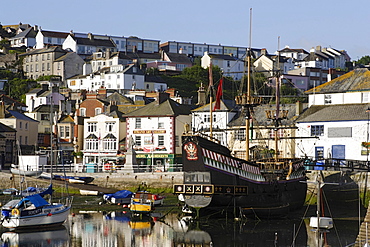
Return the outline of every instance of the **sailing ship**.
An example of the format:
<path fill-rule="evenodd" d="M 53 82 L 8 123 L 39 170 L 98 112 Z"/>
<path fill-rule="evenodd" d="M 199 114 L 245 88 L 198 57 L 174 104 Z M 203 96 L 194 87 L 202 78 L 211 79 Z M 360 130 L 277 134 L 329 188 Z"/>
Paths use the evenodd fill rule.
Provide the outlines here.
<path fill-rule="evenodd" d="M 182 138 L 182 153 L 184 177 L 184 183 L 174 185 L 174 193 L 182 196 L 186 205 L 197 210 L 198 214 L 200 209 L 218 209 L 222 211 L 229 209 L 236 214 L 237 210 L 246 216 L 252 214 L 258 218 L 285 216 L 292 210 L 302 207 L 305 201 L 307 190 L 304 159 L 279 157 L 278 140 L 279 142 L 278 132 L 282 118 L 287 116 L 287 112 L 279 109 L 279 93 L 280 77 L 276 75 L 276 111 L 265 112 L 273 122 L 275 148 L 273 157 L 251 160 L 249 156 L 250 149 L 249 145 L 251 124 L 254 108 L 260 104 L 261 98 L 251 97 L 250 73 L 251 50 L 249 46 L 247 54 L 248 75 L 246 93 L 236 96 L 236 103 L 241 106 L 245 115 L 245 130 L 246 138 L 245 159 L 233 157 L 230 150 L 218 143 L 216 139 L 212 137 L 212 107 L 217 104 L 217 97 L 215 103 L 210 96 L 210 136 L 186 130 Z M 212 85 L 212 63 L 210 67 L 210 85 Z"/>

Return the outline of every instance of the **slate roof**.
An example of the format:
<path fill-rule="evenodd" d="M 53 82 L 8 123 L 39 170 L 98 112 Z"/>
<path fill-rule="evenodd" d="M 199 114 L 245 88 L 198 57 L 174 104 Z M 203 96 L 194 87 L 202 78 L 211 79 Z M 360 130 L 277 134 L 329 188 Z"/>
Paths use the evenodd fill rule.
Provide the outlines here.
<path fill-rule="evenodd" d="M 44 37 L 48 37 L 63 38 L 65 39 L 70 33 L 61 32 L 51 31 L 42 30 L 41 33 L 42 33 Z"/>
<path fill-rule="evenodd" d="M 188 56 L 184 54 L 172 53 L 166 53 L 167 56 L 170 61 L 173 62 L 181 63 L 192 64 L 192 63 Z"/>
<path fill-rule="evenodd" d="M 163 102 L 159 104 L 155 101 L 147 105 L 129 113 L 125 114 L 124 117 L 130 117 L 161 116 L 171 116 L 186 115 L 190 115 L 191 113 L 190 109 L 188 106 L 182 105 L 171 99 L 168 99 Z"/>
<path fill-rule="evenodd" d="M 43 112 L 50 113 L 50 110 L 51 106 L 49 105 L 40 105 L 36 107 L 33 112 Z M 54 104 L 53 109 L 54 112 L 59 111 L 59 106 L 55 105 Z"/>
<path fill-rule="evenodd" d="M 29 55 L 45 53 L 56 52 L 62 52 L 66 53 L 68 52 L 64 50 L 58 46 L 52 46 L 47 48 L 35 49 L 30 51 L 19 55 L 21 56 L 25 56 Z"/>
<path fill-rule="evenodd" d="M 22 120 L 37 122 L 40 122 L 29 117 L 22 113 L 12 110 L 8 110 L 6 115 L 6 118 L 14 118 Z"/>
<path fill-rule="evenodd" d="M 194 112 L 206 112 L 210 111 L 210 104 L 209 103 L 192 110 Z M 215 111 L 231 111 L 232 107 L 226 105 L 224 101 L 225 100 L 220 100 L 220 109 Z M 216 101 L 212 102 L 212 109 L 213 109 L 215 102 Z"/>
<path fill-rule="evenodd" d="M 72 116 L 68 115 L 65 115 L 61 117 L 61 119 L 57 122 L 60 123 L 74 123 L 74 118 L 73 120 Z"/>
<path fill-rule="evenodd" d="M 266 126 L 271 126 L 274 124 L 272 120 L 268 119 L 266 115 L 266 110 L 271 111 L 276 111 L 276 106 L 271 104 L 264 104 L 258 106 L 254 108 L 253 117 L 256 121 L 255 125 L 268 127 Z M 280 106 L 280 110 L 288 110 L 288 114 L 287 119 L 282 119 L 280 125 L 283 126 L 288 126 L 293 125 L 294 121 L 296 117 L 296 104 L 286 104 Z M 236 118 L 227 125 L 229 126 L 245 126 L 245 114 L 243 113 Z"/>
<path fill-rule="evenodd" d="M 370 114 L 365 111 L 370 107 L 370 104 L 340 104 L 336 105 L 314 105 L 309 108 L 297 118 L 296 122 L 318 122 L 339 121 L 349 121 L 364 120 L 368 120 Z"/>
<path fill-rule="evenodd" d="M 106 101 L 111 102 L 111 101 L 116 102 L 117 105 L 124 104 L 132 104 L 134 103 L 130 98 L 126 97 L 123 95 L 117 92 L 112 93 L 114 94 L 109 95 L 106 99 Z"/>
<path fill-rule="evenodd" d="M 2 123 L 0 123 L 0 132 L 16 132 L 16 130 Z"/>
<path fill-rule="evenodd" d="M 208 54 L 211 58 L 215 59 L 230 60 L 235 61 L 239 60 L 238 58 L 230 55 L 216 54 Z"/>
<path fill-rule="evenodd" d="M 28 28 L 22 32 L 11 38 L 9 39 L 12 40 L 17 39 L 29 37 L 27 38 L 34 38 L 36 37 L 36 33 L 32 27 L 30 27 Z"/>
<path fill-rule="evenodd" d="M 285 47 L 285 48 L 279 51 L 280 52 L 294 52 L 306 54 L 308 54 L 310 53 L 303 49 L 295 49 L 287 47 Z"/>
<path fill-rule="evenodd" d="M 75 42 L 80 45 L 95 46 L 113 47 L 116 47 L 112 40 L 108 39 L 94 39 L 78 37 L 74 37 Z"/>
<path fill-rule="evenodd" d="M 363 68 L 359 68 L 361 69 L 356 69 L 345 74 L 335 79 L 325 83 L 305 92 L 308 94 L 313 94 L 313 93 L 317 94 L 328 93 L 338 93 L 354 91 L 370 91 L 370 70 Z"/>

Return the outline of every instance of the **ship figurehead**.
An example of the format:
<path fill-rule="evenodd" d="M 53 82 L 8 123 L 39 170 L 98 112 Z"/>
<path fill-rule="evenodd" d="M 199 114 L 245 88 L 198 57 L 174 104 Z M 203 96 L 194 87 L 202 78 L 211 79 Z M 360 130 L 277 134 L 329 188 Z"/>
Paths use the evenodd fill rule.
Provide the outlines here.
<path fill-rule="evenodd" d="M 183 148 L 186 153 L 186 156 L 187 160 L 194 161 L 198 160 L 198 150 L 197 145 L 193 142 L 188 142 L 186 143 L 185 143 Z"/>

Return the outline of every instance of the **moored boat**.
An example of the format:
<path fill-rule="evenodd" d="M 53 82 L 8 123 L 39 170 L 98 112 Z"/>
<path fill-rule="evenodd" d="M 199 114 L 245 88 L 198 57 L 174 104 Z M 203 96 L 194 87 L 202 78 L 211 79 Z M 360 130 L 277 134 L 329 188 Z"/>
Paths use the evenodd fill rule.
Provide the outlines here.
<path fill-rule="evenodd" d="M 113 204 L 127 204 L 127 205 L 131 203 L 131 199 L 134 193 L 128 190 L 121 190 L 114 193 L 106 194 L 103 195 L 103 200 L 108 203 Z"/>
<path fill-rule="evenodd" d="M 142 192 L 136 192 L 132 198 L 131 201 L 130 206 L 130 210 L 135 214 L 147 214 L 151 213 L 154 209 L 154 195 L 151 193 L 144 191 Z"/>
<path fill-rule="evenodd" d="M 15 175 L 28 176 L 33 176 L 37 177 L 41 175 L 42 173 L 42 171 L 40 170 L 22 170 L 15 167 L 11 167 L 10 170 L 11 173 Z"/>
<path fill-rule="evenodd" d="M 47 227 L 53 225 L 59 225 L 63 224 L 66 220 L 68 216 L 70 209 L 70 204 L 68 203 L 67 205 L 60 203 L 48 203 L 43 197 L 38 194 L 34 194 L 36 195 L 27 196 L 23 198 L 10 201 L 1 208 L 2 216 L 2 226 L 6 228 L 17 229 L 35 227 Z"/>

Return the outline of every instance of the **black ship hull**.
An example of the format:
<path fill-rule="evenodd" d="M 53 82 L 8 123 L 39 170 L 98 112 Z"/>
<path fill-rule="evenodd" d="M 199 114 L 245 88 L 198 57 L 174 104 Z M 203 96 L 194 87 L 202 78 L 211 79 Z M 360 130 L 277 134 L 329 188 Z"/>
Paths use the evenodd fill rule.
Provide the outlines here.
<path fill-rule="evenodd" d="M 266 165 L 266 163 L 254 163 L 232 157 L 228 149 L 222 146 L 198 136 L 183 136 L 183 157 L 184 183 L 179 185 L 174 185 L 174 192 L 182 195 L 186 204 L 194 208 L 209 208 L 232 209 L 238 208 L 247 216 L 253 213 L 258 217 L 282 216 L 286 215 L 289 211 L 302 207 L 306 198 L 307 187 L 304 169 L 303 162 L 294 161 L 290 161 L 288 166 L 284 166 L 283 162 Z"/>

